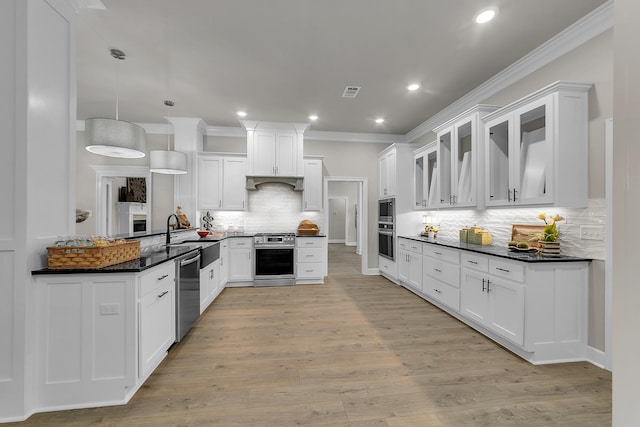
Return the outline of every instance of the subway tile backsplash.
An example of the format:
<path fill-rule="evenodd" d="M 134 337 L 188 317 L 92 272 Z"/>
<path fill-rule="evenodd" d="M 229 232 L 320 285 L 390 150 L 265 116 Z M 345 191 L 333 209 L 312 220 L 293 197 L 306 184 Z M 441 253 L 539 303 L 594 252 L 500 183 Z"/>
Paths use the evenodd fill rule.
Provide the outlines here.
<path fill-rule="evenodd" d="M 298 225 L 302 220 L 307 219 L 317 224 L 320 228 L 320 232 L 324 234 L 323 225 L 324 218 L 322 212 L 306 212 L 302 210 L 303 203 L 302 198 L 303 194 L 299 191 L 294 191 L 290 185 L 279 183 L 263 183 L 258 186 L 258 191 L 248 191 L 248 211 L 220 211 L 208 210 L 214 218 L 214 229 L 232 232 L 242 230 L 247 233 L 268 232 L 296 232 Z M 205 215 L 207 211 L 199 211 L 199 217 Z"/>
<path fill-rule="evenodd" d="M 558 214 L 566 219 L 558 223 L 562 254 L 604 260 L 606 251 L 605 243 L 607 236 L 602 240 L 581 240 L 580 229 L 582 225 L 606 227 L 606 211 L 604 199 L 589 199 L 587 207 L 583 209 L 546 207 L 501 209 L 467 210 L 453 210 L 407 213 L 398 220 L 403 222 L 398 234 L 415 234 L 424 229 L 421 216 L 429 214 L 432 218 L 432 223 L 440 227 L 438 235 L 450 239 L 458 239 L 460 228 L 477 225 L 489 231 L 492 235 L 493 243 L 497 245 L 506 245 L 511 237 L 512 224 L 523 224 L 544 225 L 543 221 L 537 218 L 538 214 L 545 213 L 552 216 Z"/>

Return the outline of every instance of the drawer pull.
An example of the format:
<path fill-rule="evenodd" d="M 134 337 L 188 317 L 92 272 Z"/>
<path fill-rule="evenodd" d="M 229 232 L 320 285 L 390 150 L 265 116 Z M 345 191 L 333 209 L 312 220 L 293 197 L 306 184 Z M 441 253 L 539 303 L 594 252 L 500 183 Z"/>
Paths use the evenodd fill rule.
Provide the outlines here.
<path fill-rule="evenodd" d="M 485 279 L 482 279 L 482 292 L 485 292 Z"/>
<path fill-rule="evenodd" d="M 434 252 L 436 251 L 432 252 L 436 255 L 442 255 L 442 253 L 440 252 Z"/>
<path fill-rule="evenodd" d="M 314 257 L 314 255 L 310 254 L 309 254 L 304 257 L 311 258 L 309 257 Z"/>
<path fill-rule="evenodd" d="M 166 290 L 165 291 L 159 294 L 158 293 L 158 298 L 161 298 L 169 292 L 170 291 Z"/>
<path fill-rule="evenodd" d="M 497 268 L 495 269 L 500 271 L 509 273 L 510 271 L 511 270 L 501 268 L 499 267 L 495 267 Z"/>
<path fill-rule="evenodd" d="M 442 269 L 435 268 L 434 267 L 434 271 L 438 272 L 439 273 L 443 272 L 440 270 Z"/>
<path fill-rule="evenodd" d="M 442 292 L 439 290 L 434 288 L 434 290 L 435 292 L 440 294 Z"/>
<path fill-rule="evenodd" d="M 467 260 L 467 262 L 473 264 L 477 265 L 478 263 L 478 262 L 470 260 Z"/>
<path fill-rule="evenodd" d="M 166 274 L 162 276 L 157 278 L 158 281 L 162 280 L 168 277 L 168 274 Z"/>
<path fill-rule="evenodd" d="M 307 269 L 306 272 L 309 273 L 314 272 L 314 270 L 312 269 Z"/>

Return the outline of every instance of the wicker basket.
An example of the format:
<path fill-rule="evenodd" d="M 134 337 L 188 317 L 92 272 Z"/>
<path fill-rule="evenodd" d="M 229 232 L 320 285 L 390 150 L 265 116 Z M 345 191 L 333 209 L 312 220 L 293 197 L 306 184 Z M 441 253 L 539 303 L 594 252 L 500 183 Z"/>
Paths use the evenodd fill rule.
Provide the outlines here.
<path fill-rule="evenodd" d="M 119 244 L 91 247 L 87 246 L 69 247 L 48 247 L 48 268 L 53 269 L 97 269 L 140 258 L 140 242 L 135 240 Z"/>

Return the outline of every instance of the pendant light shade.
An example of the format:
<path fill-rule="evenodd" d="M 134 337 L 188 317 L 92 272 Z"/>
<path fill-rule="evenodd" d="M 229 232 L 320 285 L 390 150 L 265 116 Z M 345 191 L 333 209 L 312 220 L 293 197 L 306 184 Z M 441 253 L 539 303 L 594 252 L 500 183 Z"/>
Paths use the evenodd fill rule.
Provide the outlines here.
<path fill-rule="evenodd" d="M 187 174 L 187 162 L 186 155 L 183 153 L 175 151 L 153 150 L 150 153 L 150 171 L 155 173 L 170 174 Z"/>
<path fill-rule="evenodd" d="M 145 132 L 143 128 L 135 124 L 128 122 L 119 120 L 118 114 L 119 102 L 119 93 L 117 87 L 116 94 L 116 104 L 115 119 L 95 118 L 85 120 L 85 147 L 87 151 L 97 154 L 111 157 L 128 158 L 140 158 L 145 156 L 146 148 Z M 125 53 L 117 49 L 111 49 L 110 52 L 112 57 L 119 61 L 125 59 Z"/>
<path fill-rule="evenodd" d="M 167 151 L 161 150 L 154 150 L 150 151 L 150 171 L 155 173 L 168 174 L 187 174 L 187 159 L 184 153 L 170 150 L 170 133 L 168 130 L 167 135 Z M 174 102 L 168 100 L 163 102 L 166 107 L 170 107 L 174 106 Z"/>
<path fill-rule="evenodd" d="M 85 128 L 86 150 L 93 153 L 110 157 L 129 158 L 140 158 L 145 156 L 145 132 L 143 128 L 132 123 L 118 120 L 98 118 L 85 120 Z"/>

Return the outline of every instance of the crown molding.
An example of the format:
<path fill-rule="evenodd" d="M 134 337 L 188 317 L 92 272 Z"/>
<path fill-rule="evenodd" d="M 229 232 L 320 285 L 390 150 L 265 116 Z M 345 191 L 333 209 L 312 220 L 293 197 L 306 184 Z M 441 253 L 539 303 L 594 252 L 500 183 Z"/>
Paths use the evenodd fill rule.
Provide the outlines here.
<path fill-rule="evenodd" d="M 398 134 L 385 134 L 367 133 L 345 132 L 317 131 L 308 131 L 305 135 L 305 140 L 328 141 L 360 142 L 387 144 L 406 142 L 405 136 Z"/>
<path fill-rule="evenodd" d="M 483 102 L 488 98 L 536 71 L 556 59 L 613 27 L 614 0 L 609 0 L 604 4 L 503 70 L 470 92 L 408 132 L 405 136 L 407 142 L 412 142 L 431 131 L 440 124 L 449 120 L 474 105 Z"/>

